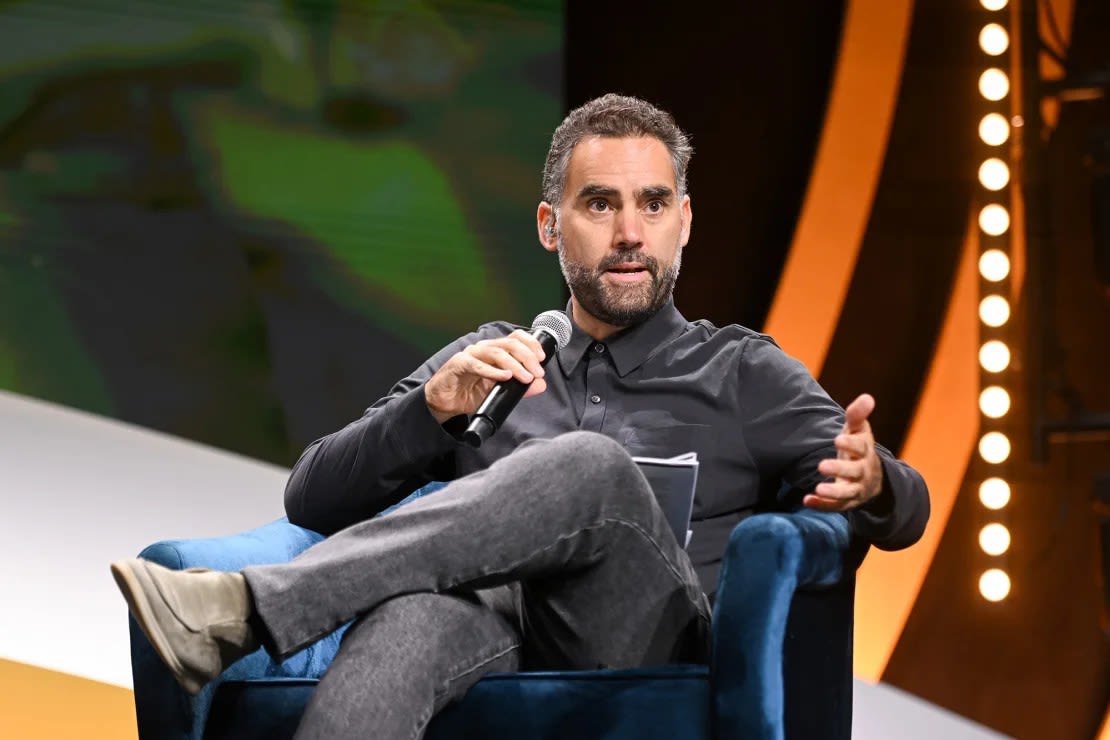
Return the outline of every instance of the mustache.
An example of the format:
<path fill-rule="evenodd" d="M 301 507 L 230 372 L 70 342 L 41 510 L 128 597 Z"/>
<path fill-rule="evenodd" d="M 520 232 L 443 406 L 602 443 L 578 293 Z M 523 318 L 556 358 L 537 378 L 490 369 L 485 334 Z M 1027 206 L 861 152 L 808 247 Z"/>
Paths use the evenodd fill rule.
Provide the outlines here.
<path fill-rule="evenodd" d="M 615 252 L 602 259 L 595 270 L 599 275 L 621 264 L 632 263 L 641 265 L 650 272 L 653 277 L 658 275 L 659 264 L 657 259 L 649 255 L 644 254 L 636 249 L 628 249 Z"/>

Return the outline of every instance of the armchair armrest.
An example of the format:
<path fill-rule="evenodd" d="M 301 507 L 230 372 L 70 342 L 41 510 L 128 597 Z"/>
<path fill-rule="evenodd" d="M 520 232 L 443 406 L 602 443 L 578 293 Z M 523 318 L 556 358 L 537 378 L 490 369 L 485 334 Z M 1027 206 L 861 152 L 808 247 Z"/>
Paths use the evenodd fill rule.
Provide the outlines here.
<path fill-rule="evenodd" d="M 249 565 L 256 565 L 287 562 L 304 550 L 323 539 L 323 535 L 290 523 L 284 517 L 260 527 L 230 536 L 203 539 L 168 540 L 149 545 L 139 556 L 173 569 L 200 567 L 226 571 L 237 571 Z"/>
<path fill-rule="evenodd" d="M 792 513 L 769 513 L 752 516 L 735 526 L 725 552 L 714 609 L 712 671 L 717 739 L 750 738 L 781 740 L 792 721 L 784 695 L 810 691 L 801 710 L 814 713 L 816 720 L 793 721 L 790 737 L 811 736 L 802 727 L 813 727 L 814 737 L 847 739 L 850 732 L 851 684 L 851 616 L 854 576 L 848 520 L 840 514 L 802 510 Z M 831 617 L 834 624 L 818 624 L 818 619 Z M 814 635 L 823 642 L 815 647 Z M 784 654 L 791 665 L 784 667 Z M 812 658 L 814 671 L 808 670 Z"/>
<path fill-rule="evenodd" d="M 205 721 L 216 689 L 223 681 L 271 677 L 315 678 L 320 676 L 337 651 L 343 629 L 339 630 L 280 663 L 275 662 L 262 648 L 236 662 L 194 698 L 183 691 L 157 656 L 132 618 L 129 622 L 132 663 L 139 735 L 143 738 L 171 738 L 185 740 L 199 740 L 203 734 Z M 141 557 L 174 569 L 201 567 L 234 572 L 249 565 L 285 562 L 322 539 L 322 535 L 295 525 L 281 519 L 249 531 L 221 538 L 164 541 L 150 545 L 140 553 Z"/>

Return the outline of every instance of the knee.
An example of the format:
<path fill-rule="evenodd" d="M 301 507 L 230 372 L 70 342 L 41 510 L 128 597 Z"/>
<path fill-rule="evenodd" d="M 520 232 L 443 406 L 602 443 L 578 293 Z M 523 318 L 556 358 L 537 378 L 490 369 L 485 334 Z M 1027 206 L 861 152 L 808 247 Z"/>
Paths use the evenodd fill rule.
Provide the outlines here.
<path fill-rule="evenodd" d="M 559 436 L 550 441 L 552 459 L 555 469 L 565 476 L 568 492 L 577 492 L 595 499 L 613 499 L 641 501 L 650 490 L 639 468 L 625 448 L 613 439 L 598 433 L 587 431 L 573 431 Z"/>
<path fill-rule="evenodd" d="M 637 467 L 626 449 L 613 439 L 599 433 L 588 431 L 571 431 L 550 440 L 550 453 L 557 464 L 564 465 L 568 474 L 581 475 L 617 475 L 626 474 L 630 471 L 637 471 Z"/>
<path fill-rule="evenodd" d="M 585 468 L 599 469 L 631 462 L 631 458 L 623 446 L 611 438 L 596 432 L 579 430 L 564 433 L 548 441 L 552 455 L 563 458 L 566 463 Z"/>

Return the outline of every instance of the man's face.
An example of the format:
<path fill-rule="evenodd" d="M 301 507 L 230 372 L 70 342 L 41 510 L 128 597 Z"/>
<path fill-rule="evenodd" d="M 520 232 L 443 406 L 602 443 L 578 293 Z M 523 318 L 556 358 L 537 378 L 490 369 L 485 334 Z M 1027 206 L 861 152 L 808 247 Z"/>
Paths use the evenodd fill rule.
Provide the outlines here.
<path fill-rule="evenodd" d="M 688 241 L 691 216 L 689 197 L 678 197 L 673 165 L 666 146 L 654 137 L 616 138 L 594 136 L 581 140 L 571 154 L 555 234 L 543 239 L 545 248 L 557 250 L 563 272 L 573 297 L 576 318 L 582 325 L 582 310 L 611 330 L 634 325 L 650 317 L 670 298 L 679 271 L 682 249 Z"/>

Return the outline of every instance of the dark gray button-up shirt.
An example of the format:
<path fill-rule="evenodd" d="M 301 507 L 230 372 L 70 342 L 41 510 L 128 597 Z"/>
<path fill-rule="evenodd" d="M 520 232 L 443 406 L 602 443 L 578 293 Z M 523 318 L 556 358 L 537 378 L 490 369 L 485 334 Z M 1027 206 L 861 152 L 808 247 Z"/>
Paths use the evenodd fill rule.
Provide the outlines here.
<path fill-rule="evenodd" d="M 427 408 L 422 384 L 455 353 L 478 340 L 506 335 L 519 326 L 491 322 L 445 347 L 346 428 L 313 443 L 294 467 L 286 492 L 286 509 L 293 522 L 328 534 L 375 514 L 430 480 L 448 480 L 485 468 L 529 438 L 549 438 L 571 430 L 591 430 L 618 440 L 633 455 L 668 457 L 695 450 L 700 461 L 689 554 L 707 594 L 715 592 L 719 565 L 730 531 L 741 519 L 759 510 L 794 506 L 824 478 L 816 471 L 819 460 L 837 455 L 832 442 L 844 425 L 843 409 L 830 399 L 801 363 L 789 357 L 768 337 L 736 325 L 719 328 L 707 322 L 686 320 L 670 302 L 649 320 L 598 343 L 575 326 L 571 340 L 546 367 L 547 392 L 520 402 L 501 429 L 477 451 L 456 441 L 467 420 L 460 417 L 440 426 Z M 868 505 L 847 514 L 856 534 L 886 550 L 908 546 L 920 537 L 928 517 L 928 494 L 922 478 L 880 446 L 884 477 L 884 492 Z"/>

